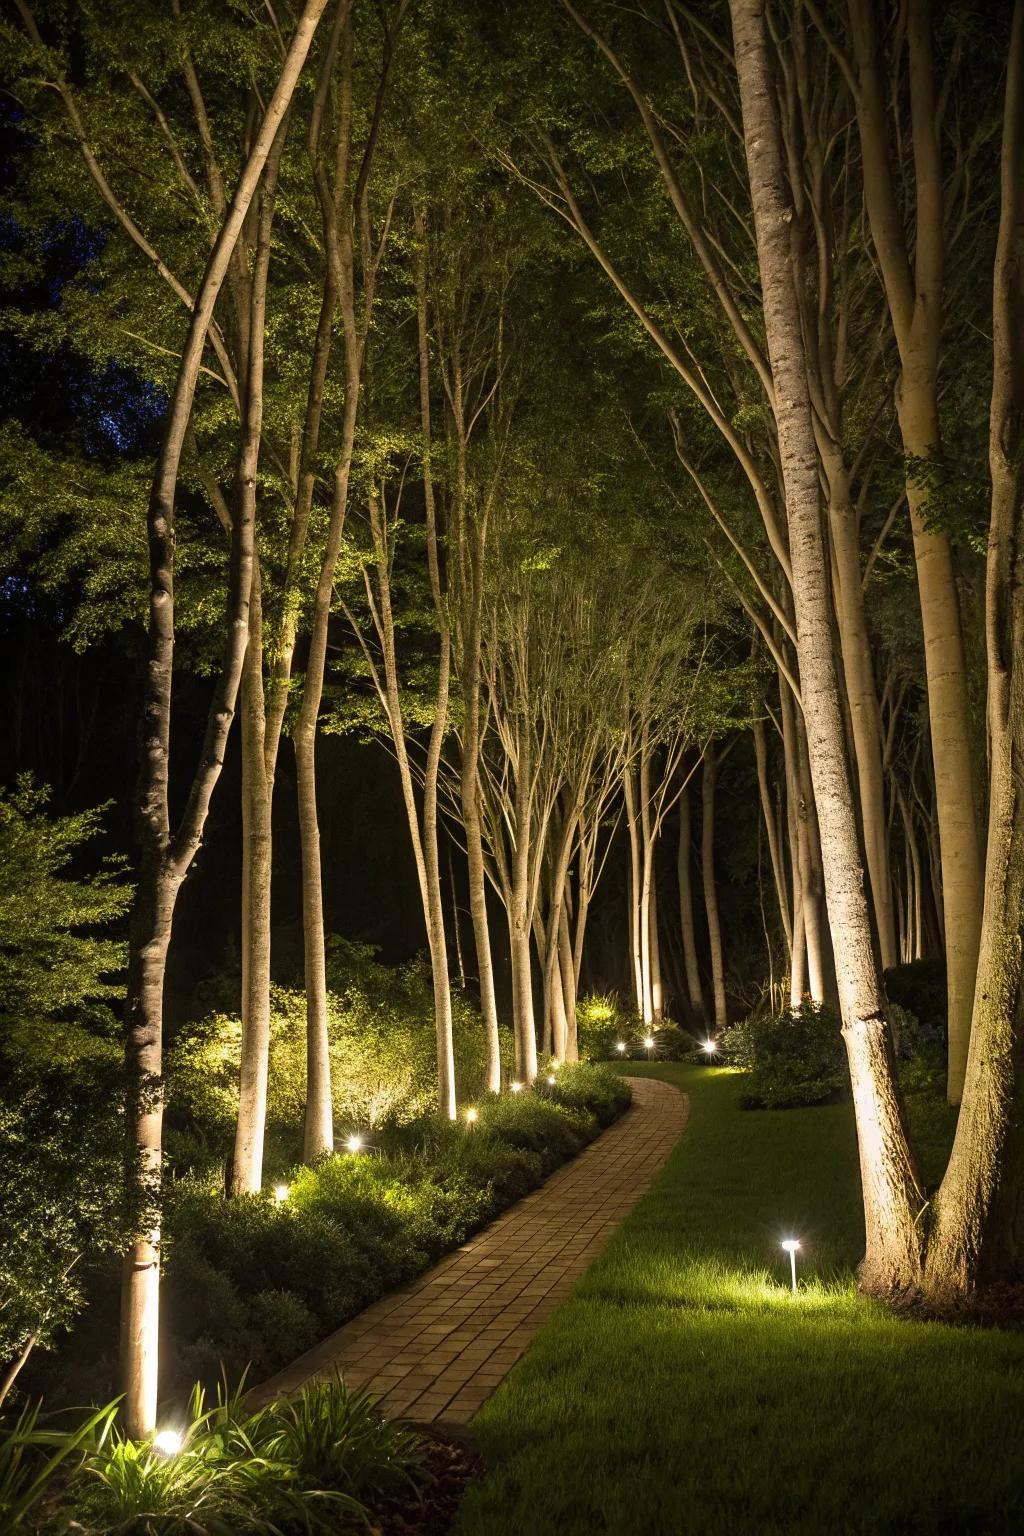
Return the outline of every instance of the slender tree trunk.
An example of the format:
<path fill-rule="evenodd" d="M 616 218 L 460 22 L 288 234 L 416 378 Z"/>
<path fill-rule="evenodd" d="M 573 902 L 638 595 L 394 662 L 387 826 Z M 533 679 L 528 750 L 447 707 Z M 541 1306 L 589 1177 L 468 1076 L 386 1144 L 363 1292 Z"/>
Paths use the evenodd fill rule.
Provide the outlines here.
<path fill-rule="evenodd" d="M 715 816 L 718 759 L 715 744 L 710 742 L 704 751 L 702 765 L 702 879 L 709 938 L 715 1031 L 723 1031 L 728 1023 L 724 975 L 724 964 L 714 856 Z"/>
<path fill-rule="evenodd" d="M 855 514 L 850 494 L 849 475 L 840 453 L 832 454 L 827 469 L 829 488 L 829 521 L 838 579 L 836 586 L 838 624 L 856 770 L 862 833 L 875 923 L 883 971 L 896 963 L 896 945 L 892 906 L 892 884 L 889 870 L 880 720 L 865 610 Z"/>
<path fill-rule="evenodd" d="M 627 765 L 623 777 L 630 856 L 629 873 L 629 930 L 630 956 L 634 987 L 634 1003 L 637 1015 L 645 1019 L 645 980 L 641 932 L 642 881 L 640 835 L 636 777 L 633 765 Z"/>
<path fill-rule="evenodd" d="M 793 284 L 790 240 L 793 211 L 785 176 L 763 0 L 730 0 L 745 142 L 788 518 L 802 696 L 818 817 L 821 825 L 825 882 L 858 1133 L 867 1243 L 860 1276 L 866 1290 L 889 1293 L 918 1285 L 922 1253 L 919 1222 L 924 1197 L 896 1095 L 893 1055 L 881 979 L 874 952 L 833 649 L 833 626 L 819 497 L 819 466 L 812 419 L 798 299 Z"/>
<path fill-rule="evenodd" d="M 258 573 L 254 571 L 249 637 L 242 677 L 240 708 L 242 775 L 243 856 L 242 867 L 242 1030 L 238 1111 L 231 1180 L 231 1194 L 257 1191 L 261 1188 L 270 1044 L 271 898 L 272 851 L 271 828 L 271 796 L 266 771 L 266 720 L 264 702 L 262 617 Z"/>
<path fill-rule="evenodd" d="M 533 996 L 530 905 L 531 801 L 530 785 L 532 766 L 524 732 L 518 763 L 515 796 L 515 843 L 512 862 L 512 882 L 508 909 L 511 951 L 516 1073 L 519 1080 L 532 1084 L 537 1074 L 537 1052 Z"/>
<path fill-rule="evenodd" d="M 131 1156 L 130 1187 L 148 1213 L 125 1259 L 122 1286 L 121 1361 L 127 1434 L 138 1439 L 153 1431 L 157 1406 L 160 1239 L 158 1212 L 162 1163 L 162 1021 L 164 977 L 176 895 L 198 848 L 232 720 L 248 632 L 248 606 L 252 575 L 253 527 L 243 504 L 232 531 L 232 567 L 228 602 L 224 661 L 208 720 L 202 755 L 176 835 L 170 838 L 168 787 L 174 636 L 173 579 L 174 515 L 178 473 L 201 361 L 218 296 L 253 197 L 280 130 L 326 0 L 307 0 L 295 29 L 279 78 L 212 251 L 197 295 L 167 417 L 149 503 L 150 596 L 140 778 L 136 805 L 142 853 L 129 942 L 129 970 L 126 1001 L 127 1136 Z"/>
<path fill-rule="evenodd" d="M 447 846 L 447 862 L 452 911 L 452 929 L 455 942 L 458 980 L 460 988 L 464 991 L 466 987 L 467 976 L 463 951 L 460 918 L 460 910 L 450 840 Z"/>
<path fill-rule="evenodd" d="M 680 906 L 681 936 L 689 1006 L 693 1023 L 702 1028 L 705 1022 L 704 1006 L 696 946 L 693 897 L 692 864 L 691 802 L 688 782 L 682 789 L 679 799 L 679 835 L 677 859 L 677 878 Z"/>
<path fill-rule="evenodd" d="M 791 913 L 786 888 L 786 879 L 784 866 L 771 799 L 769 784 L 767 742 L 764 722 L 758 719 L 752 728 L 760 800 L 781 923 L 792 969 L 793 934 Z"/>
<path fill-rule="evenodd" d="M 656 868 L 656 854 L 658 839 L 656 835 L 652 840 L 651 849 L 651 861 L 652 867 L 649 900 L 649 930 L 652 1018 L 655 1025 L 660 1025 L 664 1019 L 664 991 L 661 964 Z"/>
<path fill-rule="evenodd" d="M 640 882 L 637 922 L 639 933 L 641 988 L 641 1015 L 645 1028 L 650 1028 L 654 1021 L 654 1009 L 652 955 L 652 927 L 653 835 L 651 812 L 652 782 L 652 754 L 644 735 L 641 747 L 638 806 Z"/>
<path fill-rule="evenodd" d="M 563 1003 L 566 1019 L 566 1034 L 564 1058 L 569 1061 L 578 1061 L 578 1048 L 576 1006 L 576 978 L 573 952 L 570 935 L 568 901 L 563 901 L 560 914 L 559 929 L 559 968 L 563 992 Z"/>
<path fill-rule="evenodd" d="M 460 789 L 466 839 L 470 909 L 472 916 L 482 1017 L 486 1046 L 486 1081 L 489 1092 L 499 1092 L 501 1083 L 500 1041 L 489 924 L 486 901 L 486 879 L 479 797 L 477 725 L 474 718 L 467 718 L 467 743 L 464 749 Z M 479 708 L 479 681 L 473 696 Z"/>

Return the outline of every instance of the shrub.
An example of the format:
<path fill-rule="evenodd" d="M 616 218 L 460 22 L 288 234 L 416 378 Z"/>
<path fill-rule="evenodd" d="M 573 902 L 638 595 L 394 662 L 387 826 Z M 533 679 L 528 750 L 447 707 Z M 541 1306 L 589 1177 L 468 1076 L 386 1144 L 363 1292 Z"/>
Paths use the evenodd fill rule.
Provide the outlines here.
<path fill-rule="evenodd" d="M 749 1108 L 783 1108 L 824 1102 L 843 1089 L 849 1081 L 838 1019 L 829 1009 L 804 1002 L 797 1010 L 778 1016 L 755 1014 L 729 1028 L 721 1043 L 722 1056 L 751 1074 L 740 1103 Z"/>
<path fill-rule="evenodd" d="M 656 1059 L 677 1061 L 689 1058 L 699 1049 L 699 1043 L 691 1033 L 674 1022 L 666 1021 L 654 1030 L 653 1035 L 655 1043 L 652 1055 Z"/>
<path fill-rule="evenodd" d="M 934 1038 L 945 1039 L 947 1027 L 947 983 L 945 962 L 940 958 L 920 960 L 888 969 L 884 977 L 886 992 L 889 1001 L 914 1015 L 925 1029 L 936 1032 Z"/>
<path fill-rule="evenodd" d="M 397 968 L 380 966 L 370 948 L 330 941 L 328 1023 L 335 1124 L 378 1129 L 412 1124 L 432 1112 L 436 1099 L 436 1046 L 433 998 L 428 964 L 421 958 Z M 234 1015 L 215 1013 L 179 1027 L 168 1053 L 167 1145 L 170 1162 L 178 1171 L 196 1169 L 219 1174 L 233 1144 L 242 1025 Z M 273 987 L 266 1165 L 272 1174 L 287 1167 L 298 1156 L 306 1093 L 306 998 L 301 990 Z M 460 1100 L 478 1096 L 485 1087 L 485 1040 L 479 1014 L 463 992 L 453 991 L 453 1032 L 457 1089 Z"/>
<path fill-rule="evenodd" d="M 165 1325 L 175 1342 L 165 1355 L 189 1376 L 215 1377 L 218 1359 L 234 1375 L 251 1362 L 256 1375 L 268 1374 L 385 1291 L 406 1280 L 540 1183 L 543 1175 L 573 1155 L 630 1102 L 629 1085 L 608 1069 L 575 1064 L 559 1069 L 556 1086 L 517 1096 L 483 1097 L 473 1129 L 436 1118 L 391 1129 L 363 1153 L 335 1155 L 294 1171 L 287 1200 L 278 1205 L 265 1195 L 241 1196 L 227 1202 L 195 1176 L 170 1186 L 165 1203 L 166 1258 Z"/>
<path fill-rule="evenodd" d="M 630 1086 L 617 1074 L 604 1067 L 584 1062 L 563 1064 L 557 1071 L 555 1085 L 543 1085 L 543 1095 L 558 1105 L 591 1112 L 601 1127 L 609 1125 L 631 1102 Z"/>
<path fill-rule="evenodd" d="M 636 1032 L 636 1020 L 622 1008 L 617 993 L 583 995 L 578 999 L 576 1008 L 578 1049 L 581 1059 L 589 1061 L 602 1061 L 612 1059 L 616 1054 L 616 1041 L 632 1039 Z"/>
<path fill-rule="evenodd" d="M 482 1132 L 508 1145 L 538 1154 L 545 1174 L 574 1156 L 596 1131 L 596 1118 L 586 1110 L 562 1109 L 533 1095 L 490 1097 L 482 1103 L 476 1135 Z"/>

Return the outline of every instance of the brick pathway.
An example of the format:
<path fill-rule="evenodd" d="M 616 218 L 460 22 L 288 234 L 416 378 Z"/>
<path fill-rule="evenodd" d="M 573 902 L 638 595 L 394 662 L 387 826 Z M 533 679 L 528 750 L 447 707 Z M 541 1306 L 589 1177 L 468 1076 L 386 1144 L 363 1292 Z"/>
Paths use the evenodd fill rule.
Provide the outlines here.
<path fill-rule="evenodd" d="M 423 1421 L 468 1421 L 511 1369 L 543 1322 L 553 1313 L 658 1173 L 686 1124 L 690 1101 L 669 1083 L 633 1078 L 634 1104 L 626 1114 L 578 1156 L 464 1245 L 408 1284 L 384 1297 L 258 1388 L 252 1398 L 262 1402 L 298 1389 L 306 1380 L 340 1371 L 349 1386 L 369 1386 L 387 1414 Z"/>

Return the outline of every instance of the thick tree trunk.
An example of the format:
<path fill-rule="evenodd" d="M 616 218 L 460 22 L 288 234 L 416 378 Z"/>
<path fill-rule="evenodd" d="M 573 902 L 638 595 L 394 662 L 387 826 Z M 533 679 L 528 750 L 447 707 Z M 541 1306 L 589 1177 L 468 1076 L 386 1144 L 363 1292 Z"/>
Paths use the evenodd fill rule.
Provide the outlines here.
<path fill-rule="evenodd" d="M 718 762 L 715 744 L 710 742 L 704 751 L 702 766 L 702 818 L 701 859 L 703 888 L 709 940 L 715 1030 L 722 1031 L 727 1027 L 728 1022 L 724 975 L 724 962 L 714 855 L 716 795 Z"/>
<path fill-rule="evenodd" d="M 1017 0 L 1013 17 L 1003 125 L 1000 226 L 995 261 L 993 308 L 993 371 L 989 447 L 992 494 L 986 577 L 986 624 L 990 758 L 990 793 L 984 916 L 964 1096 L 949 1166 L 935 1201 L 925 1284 L 932 1297 L 947 1302 L 988 1286 L 1024 1283 L 1024 902 L 1024 436 L 1024 2 Z"/>
<path fill-rule="evenodd" d="M 811 410 L 798 299 L 793 284 L 790 239 L 793 211 L 785 176 L 763 0 L 730 0 L 745 142 L 788 517 L 802 700 L 822 843 L 825 883 L 858 1133 L 867 1241 L 860 1282 L 871 1292 L 889 1293 L 915 1287 L 920 1280 L 922 1251 L 919 1222 L 924 1196 L 896 1096 L 893 1056 L 880 974 L 874 953 L 833 648 L 833 625 L 819 496 L 819 467 Z"/>
<path fill-rule="evenodd" d="M 900 355 L 901 368 L 896 397 L 898 420 L 908 464 L 907 484 L 922 621 L 945 910 L 949 1044 L 947 1088 L 950 1102 L 960 1103 L 966 1064 L 981 925 L 982 869 L 972 757 L 965 650 L 953 554 L 948 536 L 928 522 L 929 477 L 918 468 L 941 453 L 938 404 L 938 379 L 944 251 L 942 170 L 928 0 L 909 0 L 905 26 L 910 93 L 915 203 L 913 270 L 889 163 L 887 84 L 881 53 L 882 30 L 872 0 L 849 0 L 857 75 L 856 103 L 862 151 L 866 207 Z"/>

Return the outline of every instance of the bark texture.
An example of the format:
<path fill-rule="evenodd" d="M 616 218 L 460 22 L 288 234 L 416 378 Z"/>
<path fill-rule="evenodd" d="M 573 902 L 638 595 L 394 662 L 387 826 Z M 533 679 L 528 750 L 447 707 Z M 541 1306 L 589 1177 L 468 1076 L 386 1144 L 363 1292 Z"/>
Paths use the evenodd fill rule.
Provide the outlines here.
<path fill-rule="evenodd" d="M 924 1198 L 896 1096 L 891 1044 L 880 974 L 874 954 L 833 646 L 833 624 L 820 503 L 820 473 L 809 394 L 799 304 L 792 279 L 790 238 L 793 210 L 784 169 L 764 0 L 730 0 L 745 142 L 787 508 L 802 699 L 821 840 L 826 896 L 836 951 L 837 976 L 856 1115 L 865 1214 L 866 1250 L 860 1273 L 862 1286 L 875 1293 L 889 1293 L 915 1287 L 920 1280 L 922 1253 L 918 1221 Z"/>

